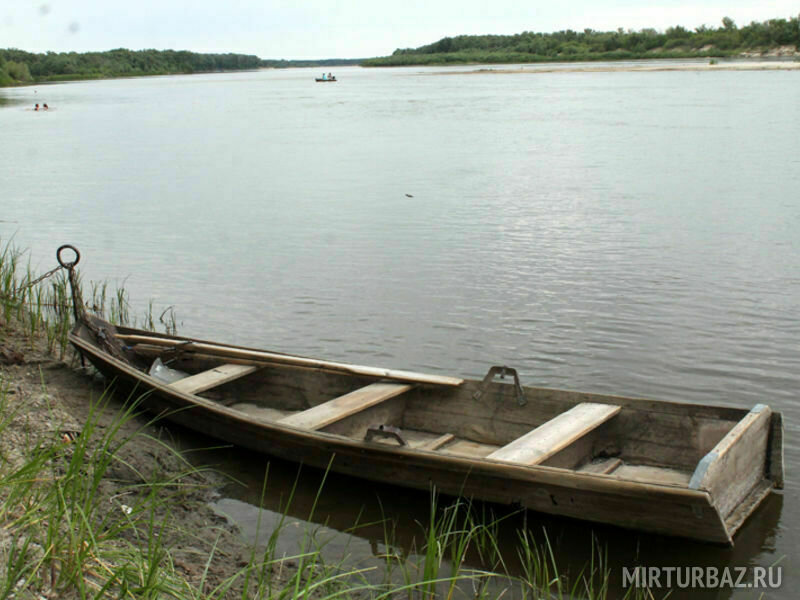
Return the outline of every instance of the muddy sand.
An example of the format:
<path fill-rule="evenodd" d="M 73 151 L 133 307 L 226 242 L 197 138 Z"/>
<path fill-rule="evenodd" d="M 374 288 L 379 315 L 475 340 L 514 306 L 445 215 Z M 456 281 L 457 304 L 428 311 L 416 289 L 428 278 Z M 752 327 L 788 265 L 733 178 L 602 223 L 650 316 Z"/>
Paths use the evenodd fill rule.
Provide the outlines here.
<path fill-rule="evenodd" d="M 800 70 L 800 61 L 748 61 L 718 62 L 713 64 L 709 62 L 670 62 L 666 61 L 662 64 L 624 64 L 604 63 L 598 64 L 586 63 L 570 64 L 560 63 L 551 65 L 546 63 L 532 64 L 524 67 L 504 68 L 488 68 L 484 67 L 469 71 L 446 71 L 431 73 L 431 75 L 496 74 L 521 74 L 568 73 L 621 72 L 656 72 L 679 71 L 709 72 L 720 71 L 795 71 Z"/>

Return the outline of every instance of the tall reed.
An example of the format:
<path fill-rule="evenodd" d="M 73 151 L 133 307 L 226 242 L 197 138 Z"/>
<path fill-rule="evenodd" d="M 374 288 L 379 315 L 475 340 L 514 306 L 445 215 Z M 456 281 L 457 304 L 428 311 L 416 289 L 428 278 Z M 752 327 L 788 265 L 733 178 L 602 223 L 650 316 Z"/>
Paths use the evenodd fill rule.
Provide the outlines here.
<path fill-rule="evenodd" d="M 47 350 L 63 359 L 68 345 L 67 335 L 73 324 L 72 296 L 65 270 L 59 270 L 39 282 L 41 276 L 33 272 L 29 259 L 23 267 L 26 252 L 19 249 L 10 241 L 0 245 L 0 315 L 8 322 L 14 320 L 32 346 L 43 332 Z M 89 282 L 90 297 L 84 298 L 82 279 L 79 274 L 76 278 L 79 289 L 77 293 L 88 310 L 118 325 L 140 326 L 153 332 L 159 325 L 168 333 L 177 333 L 177 320 L 173 306 L 166 308 L 157 319 L 152 300 L 143 315 L 138 319 L 132 314 L 128 293 L 124 286 L 111 290 L 107 282 Z"/>

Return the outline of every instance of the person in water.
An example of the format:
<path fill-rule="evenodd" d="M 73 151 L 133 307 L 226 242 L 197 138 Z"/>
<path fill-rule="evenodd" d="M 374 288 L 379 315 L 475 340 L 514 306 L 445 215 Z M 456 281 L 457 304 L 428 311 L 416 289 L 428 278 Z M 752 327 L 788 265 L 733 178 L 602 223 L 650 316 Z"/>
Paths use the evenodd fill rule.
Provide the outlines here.
<path fill-rule="evenodd" d="M 47 103 L 44 103 L 43 105 L 43 109 L 46 110 L 48 110 L 49 107 L 48 107 Z"/>
<path fill-rule="evenodd" d="M 34 110 L 37 111 L 39 110 L 39 104 L 37 103 L 36 102 Z"/>

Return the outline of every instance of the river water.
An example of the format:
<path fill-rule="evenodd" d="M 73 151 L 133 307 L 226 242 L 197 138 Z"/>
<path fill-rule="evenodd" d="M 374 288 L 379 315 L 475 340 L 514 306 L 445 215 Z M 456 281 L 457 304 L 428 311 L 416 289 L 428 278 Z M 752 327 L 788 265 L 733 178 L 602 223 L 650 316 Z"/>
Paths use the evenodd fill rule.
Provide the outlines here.
<path fill-rule="evenodd" d="M 480 378 L 495 363 L 517 367 L 525 384 L 745 407 L 764 402 L 783 412 L 786 423 L 787 492 L 772 496 L 744 527 L 733 550 L 598 528 L 599 541 L 609 547 L 614 573 L 630 564 L 768 566 L 782 559 L 785 585 L 768 596 L 793 599 L 800 538 L 800 486 L 792 468 L 800 462 L 800 155 L 800 71 L 706 72 L 478 72 L 473 68 L 337 69 L 338 83 L 315 84 L 313 70 L 286 70 L 71 83 L 0 90 L 0 242 L 30 249 L 31 265 L 42 271 L 53 267 L 55 247 L 68 241 L 81 248 L 84 277 L 126 286 L 136 315 L 175 305 L 181 333 L 330 359 Z M 428 496 L 332 477 L 314 520 L 344 531 L 360 513 L 380 517 L 378 505 L 406 525 L 426 518 Z M 587 524 L 544 519 L 562 562 L 579 565 L 588 558 L 591 540 Z M 265 461 L 247 453 L 225 451 L 220 460 L 258 491 Z M 255 518 L 258 493 L 232 489 L 217 504 L 247 527 Z M 370 557 L 383 531 L 362 529 L 349 539 L 357 556 Z M 275 462 L 270 468 L 276 491 L 292 482 L 296 468 Z M 316 476 L 304 476 L 299 498 L 314 497 Z M 753 590 L 716 590 L 714 597 L 753 597 Z M 48 112 L 30 110 L 36 102 L 50 104 Z M 537 516 L 527 515 L 529 527 L 541 528 Z"/>

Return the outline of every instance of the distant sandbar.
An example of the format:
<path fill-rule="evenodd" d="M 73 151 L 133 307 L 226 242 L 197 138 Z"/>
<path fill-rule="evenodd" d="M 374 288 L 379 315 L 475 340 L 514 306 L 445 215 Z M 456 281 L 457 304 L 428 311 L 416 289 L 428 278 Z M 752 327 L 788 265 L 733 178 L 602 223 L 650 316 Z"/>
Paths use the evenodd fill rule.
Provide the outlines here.
<path fill-rule="evenodd" d="M 594 72 L 649 72 L 672 71 L 783 71 L 800 70 L 800 62 L 778 61 L 738 61 L 736 62 L 703 63 L 674 63 L 637 65 L 628 63 L 624 64 L 604 64 L 592 65 L 584 63 L 573 65 L 566 65 L 562 63 L 557 65 L 538 64 L 522 67 L 504 68 L 500 67 L 494 68 L 484 67 L 469 71 L 438 71 L 433 74 L 518 74 L 522 73 L 533 74 L 545 73 Z"/>

